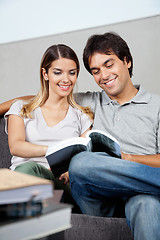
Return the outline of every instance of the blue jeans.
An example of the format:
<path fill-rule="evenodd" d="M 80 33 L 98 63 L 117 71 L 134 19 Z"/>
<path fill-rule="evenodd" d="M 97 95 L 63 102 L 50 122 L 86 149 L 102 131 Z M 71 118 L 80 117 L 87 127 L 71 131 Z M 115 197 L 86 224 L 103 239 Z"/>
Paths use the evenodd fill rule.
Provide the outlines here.
<path fill-rule="evenodd" d="M 160 168 L 154 168 L 133 162 L 111 157 L 104 153 L 81 152 L 73 157 L 70 164 L 69 171 L 71 189 L 73 197 L 79 206 L 82 212 L 90 215 L 111 217 L 112 216 L 116 216 L 117 208 L 120 200 L 124 202 L 125 212 L 126 217 L 135 239 L 152 240 L 159 240 L 160 216 Z"/>

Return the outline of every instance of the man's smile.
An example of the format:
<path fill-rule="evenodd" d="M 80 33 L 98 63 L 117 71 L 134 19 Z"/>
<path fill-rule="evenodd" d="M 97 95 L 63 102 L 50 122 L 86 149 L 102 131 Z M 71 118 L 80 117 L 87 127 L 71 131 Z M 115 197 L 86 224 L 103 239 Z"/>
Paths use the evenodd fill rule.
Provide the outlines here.
<path fill-rule="evenodd" d="M 103 84 L 109 87 L 111 87 L 115 82 L 117 78 L 117 75 L 113 77 L 106 81 L 102 80 L 104 81 L 100 81 L 100 84 Z"/>

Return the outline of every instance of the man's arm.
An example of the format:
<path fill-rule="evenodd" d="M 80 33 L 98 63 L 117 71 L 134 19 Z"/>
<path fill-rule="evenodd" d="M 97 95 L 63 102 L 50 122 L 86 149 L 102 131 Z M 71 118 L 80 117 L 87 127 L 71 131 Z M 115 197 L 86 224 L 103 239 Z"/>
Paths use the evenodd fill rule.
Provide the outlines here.
<path fill-rule="evenodd" d="M 121 156 L 121 158 L 125 160 L 131 161 L 139 163 L 153 167 L 160 167 L 160 154 L 150 155 L 138 155 L 124 154 L 122 151 Z"/>
<path fill-rule="evenodd" d="M 10 100 L 0 104 L 0 115 L 2 115 L 6 113 L 9 109 L 13 102 L 15 102 L 17 100 L 29 100 L 33 98 L 34 96 L 35 95 L 31 95 L 27 96 L 24 96 L 16 98 Z"/>

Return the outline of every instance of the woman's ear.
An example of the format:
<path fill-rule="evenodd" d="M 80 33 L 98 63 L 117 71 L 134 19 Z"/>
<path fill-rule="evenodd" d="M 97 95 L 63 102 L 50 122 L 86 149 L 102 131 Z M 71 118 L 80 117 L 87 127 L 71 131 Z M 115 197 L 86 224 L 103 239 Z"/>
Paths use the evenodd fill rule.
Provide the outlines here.
<path fill-rule="evenodd" d="M 41 69 L 44 80 L 48 81 L 48 75 L 45 69 L 46 68 L 43 68 Z"/>

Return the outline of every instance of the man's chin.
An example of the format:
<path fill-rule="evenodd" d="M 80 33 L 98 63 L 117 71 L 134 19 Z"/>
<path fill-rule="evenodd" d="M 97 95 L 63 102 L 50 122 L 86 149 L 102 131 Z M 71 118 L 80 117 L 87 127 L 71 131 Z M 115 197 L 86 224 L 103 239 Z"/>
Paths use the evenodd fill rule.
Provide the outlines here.
<path fill-rule="evenodd" d="M 106 95 L 110 95 L 113 96 L 111 95 L 115 96 L 119 93 L 116 92 L 118 92 L 115 88 L 111 87 L 113 88 L 106 87 L 108 86 L 103 85 L 103 88 L 101 85 L 101 88 L 108 94 Z"/>

